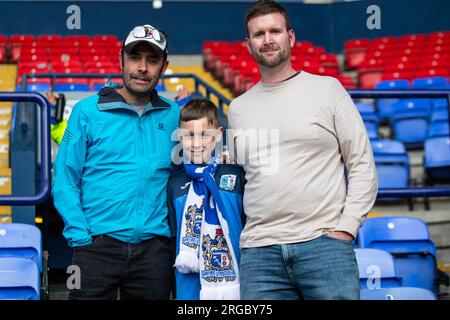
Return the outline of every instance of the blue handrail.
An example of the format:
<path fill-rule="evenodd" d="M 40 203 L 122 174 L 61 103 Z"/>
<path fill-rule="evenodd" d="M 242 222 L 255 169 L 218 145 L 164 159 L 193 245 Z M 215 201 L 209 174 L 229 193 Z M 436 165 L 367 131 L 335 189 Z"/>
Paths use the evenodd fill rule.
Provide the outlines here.
<path fill-rule="evenodd" d="M 41 94 L 33 92 L 0 92 L 0 102 L 33 102 L 39 105 L 40 109 L 40 120 L 41 126 L 40 130 L 41 144 L 40 142 L 41 158 L 40 187 L 39 191 L 36 195 L 24 196 L 5 195 L 0 197 L 0 205 L 34 205 L 42 203 L 50 196 L 51 190 L 51 161 L 50 138 L 50 109 L 47 100 Z M 26 126 L 26 123 L 22 123 L 22 127 Z M 30 181 L 30 183 L 34 183 L 34 181 Z"/>

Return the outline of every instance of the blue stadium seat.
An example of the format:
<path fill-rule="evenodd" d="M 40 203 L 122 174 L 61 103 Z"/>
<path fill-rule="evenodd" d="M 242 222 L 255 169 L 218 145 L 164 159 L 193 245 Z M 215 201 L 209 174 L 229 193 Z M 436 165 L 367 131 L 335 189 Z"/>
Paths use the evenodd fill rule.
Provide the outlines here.
<path fill-rule="evenodd" d="M 0 258 L 4 258 L 6 257 L 11 258 L 15 257 L 20 258 L 29 259 L 35 262 L 39 269 L 39 271 L 42 271 L 42 243 L 41 232 L 37 227 L 26 224 L 12 223 L 10 224 L 0 224 Z"/>
<path fill-rule="evenodd" d="M 412 148 L 421 147 L 427 136 L 428 130 L 430 111 L 431 113 L 431 103 L 430 99 L 402 99 L 394 104 L 392 107 L 393 111 L 392 118 L 392 126 L 395 139 L 403 142 L 408 147 Z"/>
<path fill-rule="evenodd" d="M 379 138 L 378 133 L 378 124 L 374 122 L 366 121 L 364 123 L 370 140 L 376 140 Z"/>
<path fill-rule="evenodd" d="M 40 289 L 39 291 L 40 283 L 39 272 L 38 267 L 34 261 L 21 258 L 0 258 L 0 300 L 39 300 L 40 296 Z"/>
<path fill-rule="evenodd" d="M 431 123 L 428 133 L 428 138 L 441 137 L 448 137 L 450 133 L 449 130 L 449 126 L 448 122 L 433 122 L 435 123 Z"/>
<path fill-rule="evenodd" d="M 371 143 L 376 165 L 379 187 L 380 189 L 391 188 L 405 188 L 409 187 L 410 169 L 408 155 L 402 142 L 390 140 L 376 140 Z"/>
<path fill-rule="evenodd" d="M 443 137 L 437 137 L 426 140 L 424 147 L 425 158 L 424 163 L 425 170 L 428 176 L 433 179 L 450 179 L 450 139 L 447 135 Z"/>
<path fill-rule="evenodd" d="M 443 98 L 435 98 L 437 99 L 432 99 L 433 110 L 448 110 L 448 104 L 447 99 Z"/>
<path fill-rule="evenodd" d="M 393 111 L 392 107 L 395 103 L 399 101 L 399 99 L 376 99 L 376 106 L 380 119 L 390 119 L 392 115 Z M 380 81 L 376 86 L 375 89 L 384 90 L 402 90 L 409 89 L 410 85 L 408 80 L 399 79 L 397 80 Z"/>
<path fill-rule="evenodd" d="M 436 248 L 434 244 L 430 239 L 427 225 L 421 219 L 410 217 L 378 217 L 367 219 L 363 224 L 358 234 L 357 240 L 360 248 L 373 248 L 387 251 L 393 255 L 395 263 L 396 274 L 402 278 L 403 286 L 407 286 L 424 288 L 434 292 L 438 289 L 434 281 L 438 278 L 436 258 Z"/>
<path fill-rule="evenodd" d="M 162 92 L 167 90 L 167 89 L 164 83 L 159 82 L 155 87 L 155 90 L 159 92 Z"/>
<path fill-rule="evenodd" d="M 360 294 L 361 300 L 437 300 L 437 299 L 434 293 L 426 289 L 421 288 L 409 287 L 399 287 L 397 288 L 385 288 L 370 290 L 372 289 L 361 289 Z"/>
<path fill-rule="evenodd" d="M 413 89 L 437 89 L 444 88 L 448 85 L 448 81 L 446 77 L 428 77 L 426 78 L 418 78 L 413 80 L 413 86 L 412 84 Z"/>
<path fill-rule="evenodd" d="M 96 83 L 93 87 L 93 91 L 97 92 L 98 91 L 106 84 L 103 83 Z"/>
<path fill-rule="evenodd" d="M 78 83 L 64 83 L 60 84 L 56 84 L 54 87 L 54 91 L 60 92 L 77 91 L 90 91 L 90 88 L 88 84 Z"/>
<path fill-rule="evenodd" d="M 27 83 L 26 91 L 37 92 L 47 92 L 51 90 L 51 85 L 47 83 L 29 83 L 28 85 Z M 21 85 L 17 85 L 16 87 L 16 91 L 19 92 L 23 91 L 22 90 L 22 86 Z"/>
<path fill-rule="evenodd" d="M 402 279 L 396 275 L 395 269 L 394 260 L 391 254 L 385 251 L 377 249 L 355 249 L 356 257 L 358 265 L 361 288 L 377 289 L 381 288 L 398 287 L 402 285 Z"/>
<path fill-rule="evenodd" d="M 448 111 L 444 109 L 437 109 L 439 110 L 434 110 L 431 114 L 431 123 L 440 122 L 444 122 L 448 123 Z"/>
<path fill-rule="evenodd" d="M 376 124 L 378 128 L 379 119 L 378 115 L 375 110 L 375 108 L 372 104 L 368 103 L 365 103 L 357 101 L 355 104 L 361 116 L 361 117 L 365 123 L 371 122 Z"/>

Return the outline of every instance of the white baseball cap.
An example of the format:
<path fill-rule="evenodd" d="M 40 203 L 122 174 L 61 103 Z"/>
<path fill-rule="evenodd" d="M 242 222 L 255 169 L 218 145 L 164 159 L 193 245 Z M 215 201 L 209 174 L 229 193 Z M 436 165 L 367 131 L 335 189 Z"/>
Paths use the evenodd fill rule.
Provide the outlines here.
<path fill-rule="evenodd" d="M 140 26 L 134 27 L 130 32 L 124 43 L 124 49 L 127 53 L 131 51 L 137 44 L 144 41 L 149 43 L 156 49 L 162 52 L 165 57 L 168 53 L 167 48 L 167 35 L 163 32 L 148 24 Z"/>

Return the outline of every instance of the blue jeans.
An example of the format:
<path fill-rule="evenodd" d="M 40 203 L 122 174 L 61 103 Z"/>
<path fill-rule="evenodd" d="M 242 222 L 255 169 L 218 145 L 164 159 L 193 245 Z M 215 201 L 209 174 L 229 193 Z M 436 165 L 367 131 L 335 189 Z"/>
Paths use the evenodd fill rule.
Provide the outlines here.
<path fill-rule="evenodd" d="M 241 299 L 254 300 L 293 300 L 297 299 L 312 300 L 359 300 L 360 294 L 359 273 L 352 241 L 342 240 L 323 235 L 310 241 L 299 243 L 275 245 L 255 248 L 244 248 L 241 253 L 240 273 Z"/>

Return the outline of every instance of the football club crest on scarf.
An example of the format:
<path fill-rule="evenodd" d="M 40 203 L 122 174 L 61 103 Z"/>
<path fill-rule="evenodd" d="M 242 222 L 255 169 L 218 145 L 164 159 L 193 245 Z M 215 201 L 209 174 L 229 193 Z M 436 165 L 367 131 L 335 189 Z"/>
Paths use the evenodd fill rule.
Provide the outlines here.
<path fill-rule="evenodd" d="M 222 175 L 220 179 L 219 187 L 224 190 L 229 191 L 233 191 L 235 186 L 236 180 L 236 175 Z"/>
<path fill-rule="evenodd" d="M 203 217 L 203 204 L 199 209 L 196 204 L 189 206 L 185 215 L 185 219 L 186 235 L 182 239 L 182 243 L 187 246 L 195 249 L 199 247 L 200 243 L 200 236 L 201 230 L 200 230 Z"/>
<path fill-rule="evenodd" d="M 226 240 L 221 229 L 217 228 L 215 234 L 215 238 L 212 240 L 209 234 L 204 237 L 202 244 L 204 248 L 203 253 L 204 270 L 201 271 L 201 277 L 209 282 L 220 282 L 224 280 L 227 282 L 235 281 L 236 277 L 236 272 L 234 269 L 232 257 Z"/>

